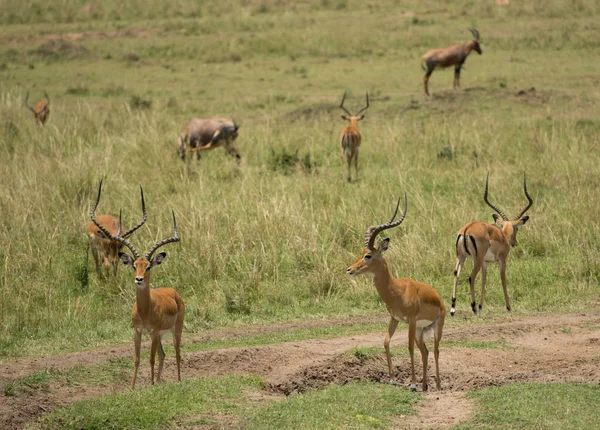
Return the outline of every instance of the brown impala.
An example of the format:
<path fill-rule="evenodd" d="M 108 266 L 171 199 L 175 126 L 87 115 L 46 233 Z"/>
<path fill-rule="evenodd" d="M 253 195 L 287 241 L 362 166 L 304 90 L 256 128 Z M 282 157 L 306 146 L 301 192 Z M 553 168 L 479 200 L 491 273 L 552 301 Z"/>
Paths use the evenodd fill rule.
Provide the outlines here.
<path fill-rule="evenodd" d="M 482 222 L 469 222 L 460 229 L 457 236 L 455 248 L 456 248 L 457 261 L 454 273 L 454 283 L 452 299 L 451 315 L 453 316 L 455 312 L 456 294 L 458 278 L 464 263 L 465 259 L 469 257 L 473 259 L 473 269 L 469 279 L 472 311 L 477 314 L 475 298 L 475 278 L 481 269 L 482 275 L 482 285 L 479 306 L 479 314 L 482 309 L 486 281 L 487 263 L 498 263 L 507 311 L 511 311 L 510 302 L 506 282 L 506 262 L 511 247 L 517 246 L 516 236 L 518 229 L 528 221 L 529 216 L 523 216 L 533 204 L 533 200 L 527 190 L 526 179 L 524 175 L 524 193 L 529 202 L 512 221 L 508 216 L 496 206 L 488 201 L 488 174 L 486 178 L 484 197 L 485 203 L 497 212 L 492 215 L 496 225 Z"/>
<path fill-rule="evenodd" d="M 343 170 L 344 158 L 345 156 L 348 166 L 348 174 L 347 179 L 350 183 L 351 177 L 351 164 L 354 158 L 356 179 L 358 176 L 358 158 L 359 148 L 361 144 L 361 135 L 358 129 L 358 122 L 364 118 L 364 115 L 361 115 L 362 112 L 369 108 L 369 103 L 368 92 L 366 95 L 366 106 L 359 110 L 356 114 L 352 115 L 343 105 L 347 94 L 345 92 L 342 101 L 339 107 L 348 115 L 342 115 L 341 118 L 348 121 L 349 125 L 343 128 L 340 135 L 341 167 Z"/>
<path fill-rule="evenodd" d="M 27 92 L 25 99 L 25 105 L 34 115 L 37 125 L 44 125 L 50 113 L 49 108 L 50 100 L 46 92 L 44 92 L 45 97 L 46 101 L 41 100 L 36 103 L 34 107 L 32 107 L 28 104 L 28 100 L 29 92 Z"/>
<path fill-rule="evenodd" d="M 180 381 L 180 346 L 185 310 L 184 302 L 179 294 L 173 288 L 150 288 L 150 275 L 151 269 L 161 264 L 167 256 L 165 252 L 152 256 L 162 246 L 180 240 L 177 234 L 175 216 L 173 211 L 174 232 L 173 236 L 158 242 L 142 257 L 128 240 L 121 236 L 121 216 L 119 220 L 119 227 L 112 239 L 118 241 L 130 249 L 132 256 L 121 251 L 119 255 L 123 263 L 130 266 L 135 270 L 136 300 L 132 310 L 132 319 L 134 330 L 134 340 L 135 352 L 134 373 L 130 387 L 134 389 L 139 366 L 142 334 L 150 334 L 152 341 L 150 358 L 151 374 L 151 383 L 154 384 L 154 371 L 155 357 L 158 350 L 159 362 L 156 380 L 160 383 L 165 355 L 161 341 L 164 334 L 171 331 L 176 355 L 178 381 Z M 111 234 L 96 219 L 92 212 L 92 221 L 107 235 Z"/>
<path fill-rule="evenodd" d="M 423 374 L 422 387 L 423 391 L 427 391 L 427 378 L 428 350 L 425 344 L 425 334 L 432 332 L 434 339 L 434 352 L 436 371 L 436 386 L 439 391 L 441 387 L 439 372 L 439 344 L 441 339 L 446 312 L 443 301 L 439 294 L 429 285 L 406 278 L 397 279 L 392 276 L 383 253 L 389 246 L 390 238 L 384 238 L 376 249 L 374 244 L 376 237 L 382 231 L 393 228 L 401 224 L 407 214 L 407 201 L 405 193 L 405 201 L 403 214 L 398 220 L 394 222 L 400 203 L 399 199 L 395 212 L 388 223 L 369 227 L 366 232 L 364 248 L 359 258 L 346 270 L 349 275 L 367 274 L 372 275 L 377 292 L 385 304 L 391 317 L 384 343 L 391 383 L 395 384 L 394 375 L 389 347 L 390 341 L 397 327 L 399 321 L 407 322 L 408 326 L 408 347 L 410 355 L 412 376 L 410 390 L 416 392 L 416 380 L 414 364 L 414 344 L 416 343 L 421 353 L 423 365 Z"/>

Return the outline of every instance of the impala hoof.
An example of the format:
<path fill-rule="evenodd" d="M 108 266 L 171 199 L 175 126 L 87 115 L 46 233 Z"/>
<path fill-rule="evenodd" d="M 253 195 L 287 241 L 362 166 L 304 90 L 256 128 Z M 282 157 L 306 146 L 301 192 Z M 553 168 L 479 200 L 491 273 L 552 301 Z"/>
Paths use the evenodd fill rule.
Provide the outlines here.
<path fill-rule="evenodd" d="M 417 391 L 416 386 L 415 384 L 411 384 L 410 386 L 410 390 L 411 392 L 415 392 Z"/>
<path fill-rule="evenodd" d="M 394 379 L 390 379 L 389 384 L 392 385 L 396 386 L 397 384 L 396 380 Z"/>

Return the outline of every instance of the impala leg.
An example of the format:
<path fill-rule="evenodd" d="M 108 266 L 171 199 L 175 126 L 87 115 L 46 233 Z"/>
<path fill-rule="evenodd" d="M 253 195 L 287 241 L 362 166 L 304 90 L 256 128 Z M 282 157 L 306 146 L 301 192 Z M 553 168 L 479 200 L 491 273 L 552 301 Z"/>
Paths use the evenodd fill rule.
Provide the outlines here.
<path fill-rule="evenodd" d="M 136 329 L 134 329 L 134 348 L 135 352 L 134 367 L 134 372 L 131 384 L 131 389 L 134 389 L 135 384 L 138 372 L 140 361 L 140 357 L 141 341 L 142 333 Z"/>
<path fill-rule="evenodd" d="M 152 336 L 152 342 L 150 358 L 149 363 L 150 361 L 151 375 L 151 384 L 154 385 L 155 379 L 154 364 L 155 366 L 155 359 L 158 348 L 160 344 L 160 335 L 157 333 L 153 333 Z"/>
<path fill-rule="evenodd" d="M 457 256 L 457 261 L 454 273 L 454 281 L 453 285 L 452 304 L 450 313 L 453 317 L 456 311 L 455 307 L 458 281 L 466 256 L 462 255 Z"/>
<path fill-rule="evenodd" d="M 423 329 L 418 329 L 416 336 L 416 342 L 421 354 L 422 360 L 423 371 L 422 390 L 426 392 L 428 387 L 427 382 L 428 354 L 428 350 L 424 341 L 423 337 L 424 333 L 423 334 Z"/>
<path fill-rule="evenodd" d="M 412 372 L 411 380 L 410 391 L 416 392 L 416 379 L 414 363 L 414 350 L 416 331 L 416 321 L 413 320 L 409 322 L 408 339 L 408 346 L 411 362 L 411 374 Z"/>
<path fill-rule="evenodd" d="M 182 380 L 181 379 L 180 372 L 180 366 L 181 360 L 180 349 L 181 339 L 183 324 L 183 317 L 180 319 L 182 320 L 177 322 L 175 329 L 173 333 L 174 346 L 176 357 L 177 369 L 177 373 L 178 381 Z"/>
<path fill-rule="evenodd" d="M 475 293 L 475 279 L 481 268 L 482 262 L 478 258 L 474 258 L 473 270 L 469 279 L 470 287 L 471 303 L 473 314 L 477 314 L 476 308 Z"/>
<path fill-rule="evenodd" d="M 428 82 L 433 70 L 428 70 L 424 78 L 424 87 L 425 93 L 428 97 L 430 95 L 428 89 Z"/>
<path fill-rule="evenodd" d="M 165 357 L 165 353 L 162 344 L 162 340 L 160 336 L 158 339 L 158 353 L 159 363 L 157 373 L 157 382 L 161 382 L 161 378 L 164 362 Z"/>
<path fill-rule="evenodd" d="M 353 155 L 351 154 L 347 156 L 348 174 L 347 179 L 349 183 L 351 180 L 351 167 Z"/>
<path fill-rule="evenodd" d="M 390 383 L 395 385 L 396 383 L 392 366 L 392 362 L 389 347 L 390 341 L 397 327 L 398 321 L 391 316 L 388 327 L 388 331 L 385 337 L 384 342 L 384 347 L 386 354 L 390 379 Z"/>
<path fill-rule="evenodd" d="M 459 89 L 460 87 L 460 75 L 461 65 L 457 65 L 455 68 L 454 83 L 454 87 L 455 89 Z"/>
<path fill-rule="evenodd" d="M 505 261 L 500 260 L 499 262 L 499 266 L 501 281 L 505 298 L 506 308 L 508 312 L 511 312 L 511 308 L 510 301 L 507 288 L 506 279 L 506 261 L 504 260 Z"/>
<path fill-rule="evenodd" d="M 481 314 L 482 312 L 482 307 L 484 298 L 484 294 L 486 283 L 487 267 L 487 263 L 484 261 L 482 264 L 481 275 L 482 283 L 480 299 L 479 304 L 478 313 Z"/>
<path fill-rule="evenodd" d="M 438 318 L 438 322 L 436 327 L 434 331 L 434 354 L 436 370 L 436 388 L 441 391 L 441 382 L 439 374 L 439 344 L 442 337 L 444 323 L 445 321 L 445 314 L 441 314 Z"/>
<path fill-rule="evenodd" d="M 358 157 L 359 153 L 357 148 L 354 158 L 355 170 L 355 176 L 358 181 Z"/>

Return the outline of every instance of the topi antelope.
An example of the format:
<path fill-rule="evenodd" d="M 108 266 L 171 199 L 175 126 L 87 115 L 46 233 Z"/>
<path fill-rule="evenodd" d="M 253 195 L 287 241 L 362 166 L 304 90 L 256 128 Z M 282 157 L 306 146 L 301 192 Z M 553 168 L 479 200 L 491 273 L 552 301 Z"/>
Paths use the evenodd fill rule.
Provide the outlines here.
<path fill-rule="evenodd" d="M 344 157 L 346 158 L 348 169 L 348 174 L 347 179 L 349 183 L 351 180 L 351 163 L 354 158 L 355 172 L 356 178 L 358 178 L 358 160 L 359 148 L 361 144 L 361 135 L 358 129 L 358 121 L 362 120 L 365 116 L 360 114 L 369 108 L 369 102 L 368 93 L 366 93 L 366 106 L 361 109 L 353 116 L 343 105 L 346 97 L 346 93 L 344 93 L 343 98 L 339 107 L 348 115 L 341 115 L 342 119 L 349 121 L 349 125 L 343 128 L 340 135 L 341 165 L 341 169 L 343 169 Z"/>
<path fill-rule="evenodd" d="M 414 347 L 415 341 L 421 353 L 423 366 L 422 390 L 427 391 L 427 380 L 428 350 L 425 344 L 425 335 L 429 332 L 433 332 L 434 342 L 434 354 L 436 370 L 436 386 L 439 391 L 441 386 L 439 372 L 439 345 L 442 335 L 446 312 L 442 297 L 429 285 L 406 278 L 399 279 L 392 277 L 383 254 L 389 247 L 390 238 L 384 238 L 376 249 L 375 244 L 376 236 L 382 231 L 396 227 L 402 223 L 407 213 L 407 200 L 405 195 L 404 210 L 402 216 L 394 222 L 400 202 L 399 200 L 392 218 L 385 224 L 369 227 L 366 232 L 364 248 L 359 258 L 346 270 L 349 275 L 367 274 L 372 275 L 377 292 L 386 305 L 391 317 L 384 343 L 390 379 L 390 383 L 395 384 L 394 375 L 389 347 L 390 341 L 397 327 L 399 320 L 408 323 L 408 345 L 411 361 L 412 376 L 410 390 L 416 392 L 416 380 L 414 362 Z"/>
<path fill-rule="evenodd" d="M 196 152 L 198 160 L 200 158 L 200 151 L 213 149 L 222 146 L 233 156 L 239 161 L 241 157 L 234 147 L 234 142 L 238 135 L 238 131 L 239 127 L 233 119 L 218 117 L 212 118 L 196 118 L 192 119 L 182 133 L 180 133 L 178 140 L 178 153 L 183 160 L 188 154 L 188 152 Z"/>
<path fill-rule="evenodd" d="M 454 88 L 460 88 L 460 71 L 468 55 L 474 50 L 481 56 L 482 52 L 479 40 L 480 36 L 478 31 L 473 28 L 469 28 L 474 38 L 468 42 L 454 44 L 444 48 L 433 49 L 424 54 L 422 58 L 422 67 L 426 72 L 424 79 L 424 86 L 425 94 L 429 96 L 428 86 L 428 82 L 431 75 L 436 68 L 446 68 L 451 66 L 455 66 L 454 84 Z"/>
<path fill-rule="evenodd" d="M 112 239 L 126 246 L 131 251 L 132 255 L 120 251 L 119 256 L 122 262 L 135 270 L 136 300 L 132 310 L 132 321 L 134 329 L 135 360 L 131 388 L 135 386 L 140 360 L 141 340 L 142 334 L 150 334 L 152 341 L 150 358 L 151 374 L 151 383 L 154 384 L 154 371 L 155 357 L 158 350 L 159 362 L 156 381 L 160 383 L 165 355 L 162 345 L 162 336 L 168 332 L 172 333 L 176 357 L 178 381 L 180 381 L 180 347 L 185 311 L 185 305 L 180 295 L 173 288 L 150 288 L 150 275 L 151 269 L 161 264 L 167 256 L 165 252 L 160 253 L 153 257 L 154 253 L 161 247 L 167 244 L 179 241 L 175 216 L 173 211 L 174 232 L 172 237 L 157 242 L 142 258 L 138 252 L 128 240 L 121 236 L 121 214 L 119 218 L 119 224 L 116 234 L 112 235 Z M 110 235 L 110 232 L 101 225 L 92 213 L 92 220 L 104 234 Z"/>
<path fill-rule="evenodd" d="M 101 266 L 104 265 L 108 276 L 112 267 L 113 276 L 116 278 L 119 258 L 119 253 L 122 247 L 122 243 L 113 239 L 119 227 L 119 220 L 115 217 L 111 215 L 99 215 L 95 218 L 95 214 L 101 195 L 102 179 L 99 184 L 98 195 L 96 201 L 90 212 L 91 221 L 87 225 L 86 231 L 90 241 L 90 249 L 94 258 L 97 277 L 101 279 Z M 141 222 L 123 234 L 122 237 L 127 239 L 137 230 L 143 226 L 146 221 L 146 212 L 143 191 L 140 186 L 143 217 Z M 102 229 L 98 227 L 97 222 L 101 225 Z"/>
<path fill-rule="evenodd" d="M 50 100 L 46 92 L 44 92 L 45 97 L 46 101 L 41 100 L 36 103 L 35 107 L 31 107 L 28 103 L 29 92 L 27 92 L 25 99 L 25 105 L 34 115 L 37 125 L 44 125 L 48 117 L 50 112 L 49 108 Z"/>
<path fill-rule="evenodd" d="M 482 285 L 478 312 L 482 313 L 482 308 L 486 281 L 487 263 L 498 263 L 507 311 L 511 311 L 510 302 L 506 282 L 506 262 L 511 247 L 515 247 L 518 243 L 516 237 L 518 229 L 528 221 L 529 216 L 524 216 L 526 212 L 533 204 L 533 200 L 527 190 L 526 179 L 524 175 L 524 192 L 528 203 L 512 221 L 508 216 L 488 200 L 488 174 L 486 178 L 484 197 L 485 203 L 497 212 L 492 215 L 496 225 L 480 222 L 469 222 L 460 229 L 457 236 L 455 248 L 456 248 L 457 261 L 454 273 L 454 282 L 452 299 L 451 316 L 455 314 L 456 293 L 458 278 L 466 258 L 473 258 L 473 269 L 469 279 L 472 311 L 476 314 L 475 291 L 475 279 L 480 269 L 482 273 Z"/>

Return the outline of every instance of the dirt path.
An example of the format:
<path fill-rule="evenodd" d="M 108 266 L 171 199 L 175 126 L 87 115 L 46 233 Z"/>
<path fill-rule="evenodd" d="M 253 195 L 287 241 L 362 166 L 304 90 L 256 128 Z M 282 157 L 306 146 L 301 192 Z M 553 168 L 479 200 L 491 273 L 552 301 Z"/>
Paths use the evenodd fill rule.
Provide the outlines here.
<path fill-rule="evenodd" d="M 507 320 L 476 326 L 446 326 L 440 359 L 442 392 L 431 391 L 419 406 L 417 417 L 398 418 L 397 424 L 411 428 L 445 428 L 469 418 L 474 406 L 464 397 L 464 392 L 472 388 L 496 386 L 519 381 L 549 382 L 554 381 L 600 382 L 600 312 L 575 314 L 516 317 L 507 316 Z M 330 383 L 342 384 L 356 380 L 387 382 L 386 366 L 383 354 L 361 360 L 345 352 L 356 347 L 381 346 L 385 325 L 382 321 L 382 332 L 328 339 L 318 339 L 255 347 L 229 348 L 184 354 L 182 374 L 187 378 L 204 375 L 255 374 L 265 378 L 271 395 L 281 396 L 320 388 Z M 6 397 L 0 394 L 0 428 L 20 428 L 49 410 L 80 400 L 126 389 L 127 383 L 124 379 L 108 386 L 66 385 L 52 384 L 48 389 Z M 90 366 L 100 364 L 112 358 L 130 356 L 132 347 L 123 345 L 115 348 L 5 363 L 0 368 L 0 374 L 7 380 L 54 366 L 64 370 L 79 365 Z M 210 338 L 234 338 L 244 335 L 311 326 L 303 324 L 284 324 L 277 326 L 212 332 Z M 444 347 L 444 341 L 462 341 L 503 340 L 507 346 L 502 349 L 479 349 L 456 347 Z M 394 357 L 397 380 L 405 387 L 410 381 L 409 361 L 403 356 Z M 169 358 L 165 366 L 165 380 L 175 380 L 175 365 Z M 145 362 L 138 378 L 139 387 L 149 384 L 148 368 Z M 406 345 L 406 330 L 402 330 L 392 339 L 395 345 Z M 452 413 L 434 414 L 430 412 L 441 408 Z M 431 372 L 430 366 L 430 387 L 435 387 Z M 329 322 L 314 322 L 313 326 Z M 341 324 L 335 321 L 328 325 Z"/>

